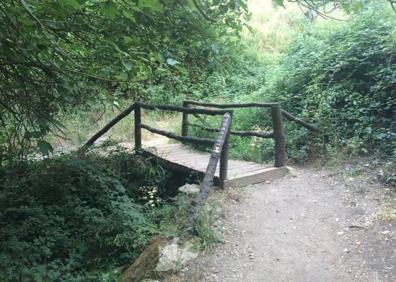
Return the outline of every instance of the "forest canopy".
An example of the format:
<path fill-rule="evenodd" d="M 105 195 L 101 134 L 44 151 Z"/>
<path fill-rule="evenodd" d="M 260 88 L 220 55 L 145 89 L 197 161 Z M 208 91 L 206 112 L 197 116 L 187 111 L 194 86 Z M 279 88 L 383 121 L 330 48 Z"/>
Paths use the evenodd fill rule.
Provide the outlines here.
<path fill-rule="evenodd" d="M 202 73 L 212 71 L 216 61 L 228 50 L 239 44 L 239 36 L 249 17 L 249 13 L 246 0 L 207 1 L 147 0 L 71 0 L 49 1 L 27 0 L 1 0 L 0 5 L 0 124 L 2 128 L 0 135 L 2 159 L 6 154 L 25 156 L 30 149 L 30 144 L 37 144 L 41 152 L 48 153 L 52 146 L 42 139 L 54 128 L 62 133 L 62 126 L 57 117 L 57 113 L 91 101 L 106 99 L 110 103 L 122 97 L 129 99 L 145 98 L 145 89 L 150 85 L 160 85 L 164 83 L 174 83 L 180 75 L 188 76 L 192 84 L 196 83 Z M 291 1 L 275 0 L 274 4 L 282 6 L 287 2 L 297 2 L 304 12 L 316 11 L 318 15 L 325 15 L 333 9 L 341 9 L 349 13 L 359 13 L 370 1 L 355 0 L 351 1 L 295 0 Z M 394 5 L 394 0 L 388 0 L 389 4 Z M 188 93 L 187 85 L 183 92 Z"/>

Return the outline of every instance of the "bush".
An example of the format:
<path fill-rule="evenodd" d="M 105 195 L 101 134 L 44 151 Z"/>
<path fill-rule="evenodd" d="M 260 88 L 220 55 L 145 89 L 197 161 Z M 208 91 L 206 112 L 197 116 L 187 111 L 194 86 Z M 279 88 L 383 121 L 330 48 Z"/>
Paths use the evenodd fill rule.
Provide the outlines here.
<path fill-rule="evenodd" d="M 388 155 L 394 154 L 396 146 L 395 122 L 396 96 L 396 47 L 395 42 L 396 28 L 396 19 L 393 13 L 386 10 L 380 14 L 378 8 L 374 11 L 370 10 L 335 30 L 309 29 L 295 39 L 280 65 L 267 77 L 267 85 L 260 91 L 263 99 L 279 100 L 287 110 L 308 120 L 315 121 L 327 133 L 333 145 L 344 148 L 351 153 L 364 153 L 378 151 Z M 306 134 L 301 134 L 301 130 L 296 127 L 287 132 L 290 141 L 288 145 L 291 150 L 300 149 L 306 146 L 311 147 Z"/>
<path fill-rule="evenodd" d="M 65 156 L 27 163 L 18 166 L 0 167 L 0 207 L 0 281 L 95 281 L 116 279 L 118 275 L 117 268 L 133 261 L 152 235 L 160 232 L 158 227 L 162 220 L 160 211 L 153 213 L 152 198 L 147 196 L 149 191 L 144 191 L 144 187 L 152 187 L 164 183 L 156 189 L 160 191 L 165 185 L 167 177 L 161 169 L 148 163 L 143 159 L 127 153 L 118 151 L 106 157 L 94 155 L 81 159 L 70 156 Z M 167 206 L 168 213 L 173 211 Z"/>
<path fill-rule="evenodd" d="M 377 2 L 378 7 L 373 7 L 344 23 L 306 23 L 302 31 L 296 35 L 281 60 L 270 65 L 268 61 L 259 61 L 262 67 L 251 70 L 262 72 L 259 76 L 263 86 L 255 89 L 251 88 L 234 96 L 223 95 L 222 97 L 235 102 L 254 101 L 279 101 L 286 110 L 309 122 L 314 123 L 327 134 L 317 135 L 291 122 L 285 121 L 285 128 L 288 156 L 295 161 L 303 161 L 320 156 L 330 156 L 340 151 L 347 156 L 373 153 L 390 158 L 396 156 L 396 79 L 396 19 L 393 11 Z M 273 143 L 264 140 L 232 137 L 230 155 L 234 157 L 258 161 L 273 160 Z M 234 111 L 233 130 L 271 130 L 271 114 L 265 111 L 249 109 Z M 210 136 L 205 132 L 195 128 L 192 132 L 200 136 Z M 208 124 L 216 125 L 220 123 L 207 120 Z"/>

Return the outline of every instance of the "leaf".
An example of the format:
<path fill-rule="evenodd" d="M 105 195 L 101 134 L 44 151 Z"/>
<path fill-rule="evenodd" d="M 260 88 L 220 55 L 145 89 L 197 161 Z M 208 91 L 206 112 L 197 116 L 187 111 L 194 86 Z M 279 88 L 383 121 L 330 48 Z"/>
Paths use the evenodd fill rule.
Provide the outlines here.
<path fill-rule="evenodd" d="M 167 64 L 168 64 L 172 66 L 175 66 L 176 65 L 181 63 L 179 62 L 178 61 L 171 58 L 169 58 L 166 60 Z"/>
<path fill-rule="evenodd" d="M 51 153 L 53 153 L 53 148 L 50 143 L 47 142 L 43 140 L 39 140 L 38 142 L 37 140 L 37 145 L 39 150 L 43 155 L 47 155 L 47 156 Z"/>
<path fill-rule="evenodd" d="M 139 3 L 139 7 L 146 8 L 147 8 L 154 12 L 161 12 L 163 9 L 163 7 L 160 1 L 158 0 L 140 0 Z"/>
<path fill-rule="evenodd" d="M 80 5 L 77 0 L 62 0 L 61 2 L 66 6 L 76 9 L 80 8 Z"/>
<path fill-rule="evenodd" d="M 284 6 L 284 0 L 273 0 L 273 3 L 278 6 Z"/>
<path fill-rule="evenodd" d="M 123 61 L 122 63 L 126 70 L 128 71 L 132 70 L 133 66 L 132 62 L 128 61 Z"/>
<path fill-rule="evenodd" d="M 39 138 L 44 136 L 46 134 L 41 131 L 29 131 L 25 133 L 26 138 L 30 139 L 31 138 Z"/>

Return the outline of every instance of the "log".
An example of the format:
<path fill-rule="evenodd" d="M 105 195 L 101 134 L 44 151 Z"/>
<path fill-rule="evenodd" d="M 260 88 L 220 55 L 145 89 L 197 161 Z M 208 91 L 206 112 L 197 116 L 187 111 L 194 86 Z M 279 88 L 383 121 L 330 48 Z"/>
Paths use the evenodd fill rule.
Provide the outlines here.
<path fill-rule="evenodd" d="M 167 239 L 159 237 L 152 240 L 150 244 L 140 255 L 133 264 L 128 267 L 122 274 L 122 282 L 139 282 L 143 280 L 148 273 L 153 271 L 156 267 L 159 260 L 160 253 L 161 249 L 166 245 Z"/>
<path fill-rule="evenodd" d="M 284 117 L 291 121 L 295 122 L 300 125 L 308 129 L 309 130 L 316 132 L 320 132 L 320 130 L 316 127 L 311 124 L 308 123 L 294 116 L 288 112 L 284 110 L 282 110 L 282 113 Z"/>
<path fill-rule="evenodd" d="M 188 142 L 198 144 L 202 144 L 211 145 L 215 143 L 215 141 L 211 139 L 205 138 L 192 137 L 182 136 L 177 135 L 171 132 L 166 131 L 157 129 L 154 128 L 145 124 L 141 124 L 140 127 L 145 129 L 153 133 L 161 135 L 183 142 Z"/>
<path fill-rule="evenodd" d="M 89 139 L 78 151 L 79 155 L 85 153 L 88 148 L 93 145 L 95 141 L 103 135 L 121 120 L 132 112 L 135 108 L 135 103 L 134 103 L 115 117 L 100 130 Z"/>
<path fill-rule="evenodd" d="M 268 132 L 248 131 L 232 131 L 231 129 L 230 133 L 231 135 L 235 135 L 244 137 L 253 136 L 263 138 L 273 138 L 273 132 Z M 189 126 L 197 127 L 203 130 L 210 132 L 217 132 L 220 130 L 218 129 L 206 127 L 193 123 L 188 123 Z"/>
<path fill-rule="evenodd" d="M 223 118 L 219 133 L 213 146 L 208 165 L 202 182 L 200 187 L 200 191 L 194 200 L 193 200 L 189 215 L 189 220 L 190 226 L 194 226 L 197 215 L 199 209 L 206 200 L 213 185 L 213 181 L 215 174 L 217 165 L 220 158 L 224 143 L 229 135 L 230 126 L 231 126 L 232 117 L 230 113 L 226 113 Z"/>
<path fill-rule="evenodd" d="M 154 105 L 146 104 L 141 102 L 137 102 L 141 107 L 142 108 L 150 110 L 157 110 L 174 111 L 183 113 L 194 114 L 218 115 L 223 115 L 227 112 L 229 112 L 229 110 L 220 110 L 208 109 L 190 108 L 186 108 L 178 106 L 164 105 Z"/>
<path fill-rule="evenodd" d="M 260 107 L 271 107 L 277 105 L 279 105 L 279 103 L 254 103 L 256 102 L 248 103 L 244 103 L 224 104 L 216 103 L 200 102 L 188 100 L 184 102 L 188 105 L 193 105 L 206 107 L 221 108 L 230 108 L 228 109 L 237 108 L 241 108 Z"/>

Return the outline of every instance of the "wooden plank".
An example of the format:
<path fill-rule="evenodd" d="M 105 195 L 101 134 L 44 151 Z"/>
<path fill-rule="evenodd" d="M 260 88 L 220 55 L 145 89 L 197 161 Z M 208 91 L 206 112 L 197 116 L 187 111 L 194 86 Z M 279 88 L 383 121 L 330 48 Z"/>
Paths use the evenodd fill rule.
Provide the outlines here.
<path fill-rule="evenodd" d="M 197 151 L 190 147 L 179 143 L 167 144 L 157 147 L 157 150 L 154 150 L 154 154 L 165 161 L 168 165 L 178 169 L 178 170 L 193 171 L 200 175 L 202 178 L 206 170 L 209 159 L 209 154 L 204 152 Z M 228 172 L 229 176 L 226 182 L 226 186 L 246 185 L 264 181 L 282 176 L 285 174 L 284 170 L 273 170 L 274 168 L 267 164 L 259 164 L 251 161 L 235 160 L 229 160 Z M 217 165 L 215 172 L 215 184 L 219 184 L 219 165 Z"/>
<path fill-rule="evenodd" d="M 236 178 L 232 179 L 228 179 L 225 184 L 228 187 L 247 186 L 247 185 L 260 183 L 268 180 L 272 180 L 283 177 L 284 176 L 288 173 L 288 169 L 285 167 L 270 167 L 272 168 L 268 168 L 261 170 L 251 172 L 244 175 L 240 175 Z"/>
<path fill-rule="evenodd" d="M 254 165 L 258 165 L 257 163 L 244 161 L 235 161 L 228 167 L 232 170 L 234 170 L 245 166 Z"/>
<path fill-rule="evenodd" d="M 233 170 L 229 170 L 230 177 L 228 178 L 231 179 L 237 177 L 240 175 L 243 175 L 247 173 L 256 171 L 266 169 L 267 167 L 257 164 L 251 164 L 249 165 L 243 166 Z"/>
<path fill-rule="evenodd" d="M 208 156 L 209 158 L 209 154 L 200 152 L 198 152 L 190 150 L 185 150 L 181 148 L 175 148 L 171 150 L 159 150 L 158 152 L 163 154 L 168 155 L 178 156 L 190 154 L 191 155 L 204 156 Z"/>
<path fill-rule="evenodd" d="M 208 159 L 210 155 L 206 154 L 198 154 L 193 152 L 183 151 L 176 151 L 174 152 L 157 152 L 158 154 L 163 156 L 164 158 L 175 159 L 175 160 L 180 159 L 184 157 L 192 157 L 190 158 L 198 157 L 196 158 L 204 157 Z"/>
<path fill-rule="evenodd" d="M 164 150 L 170 148 L 175 148 L 183 146 L 179 143 L 166 143 L 168 144 L 163 144 L 159 146 L 144 146 L 142 147 L 146 147 L 148 148 L 153 147 L 157 149 L 158 150 Z"/>
<path fill-rule="evenodd" d="M 191 149 L 187 149 L 182 147 L 170 147 L 168 148 L 157 148 L 157 150 L 159 153 L 170 154 L 174 154 L 174 155 L 186 153 L 194 154 L 199 155 L 204 155 L 209 156 L 209 154 L 207 153 Z"/>

